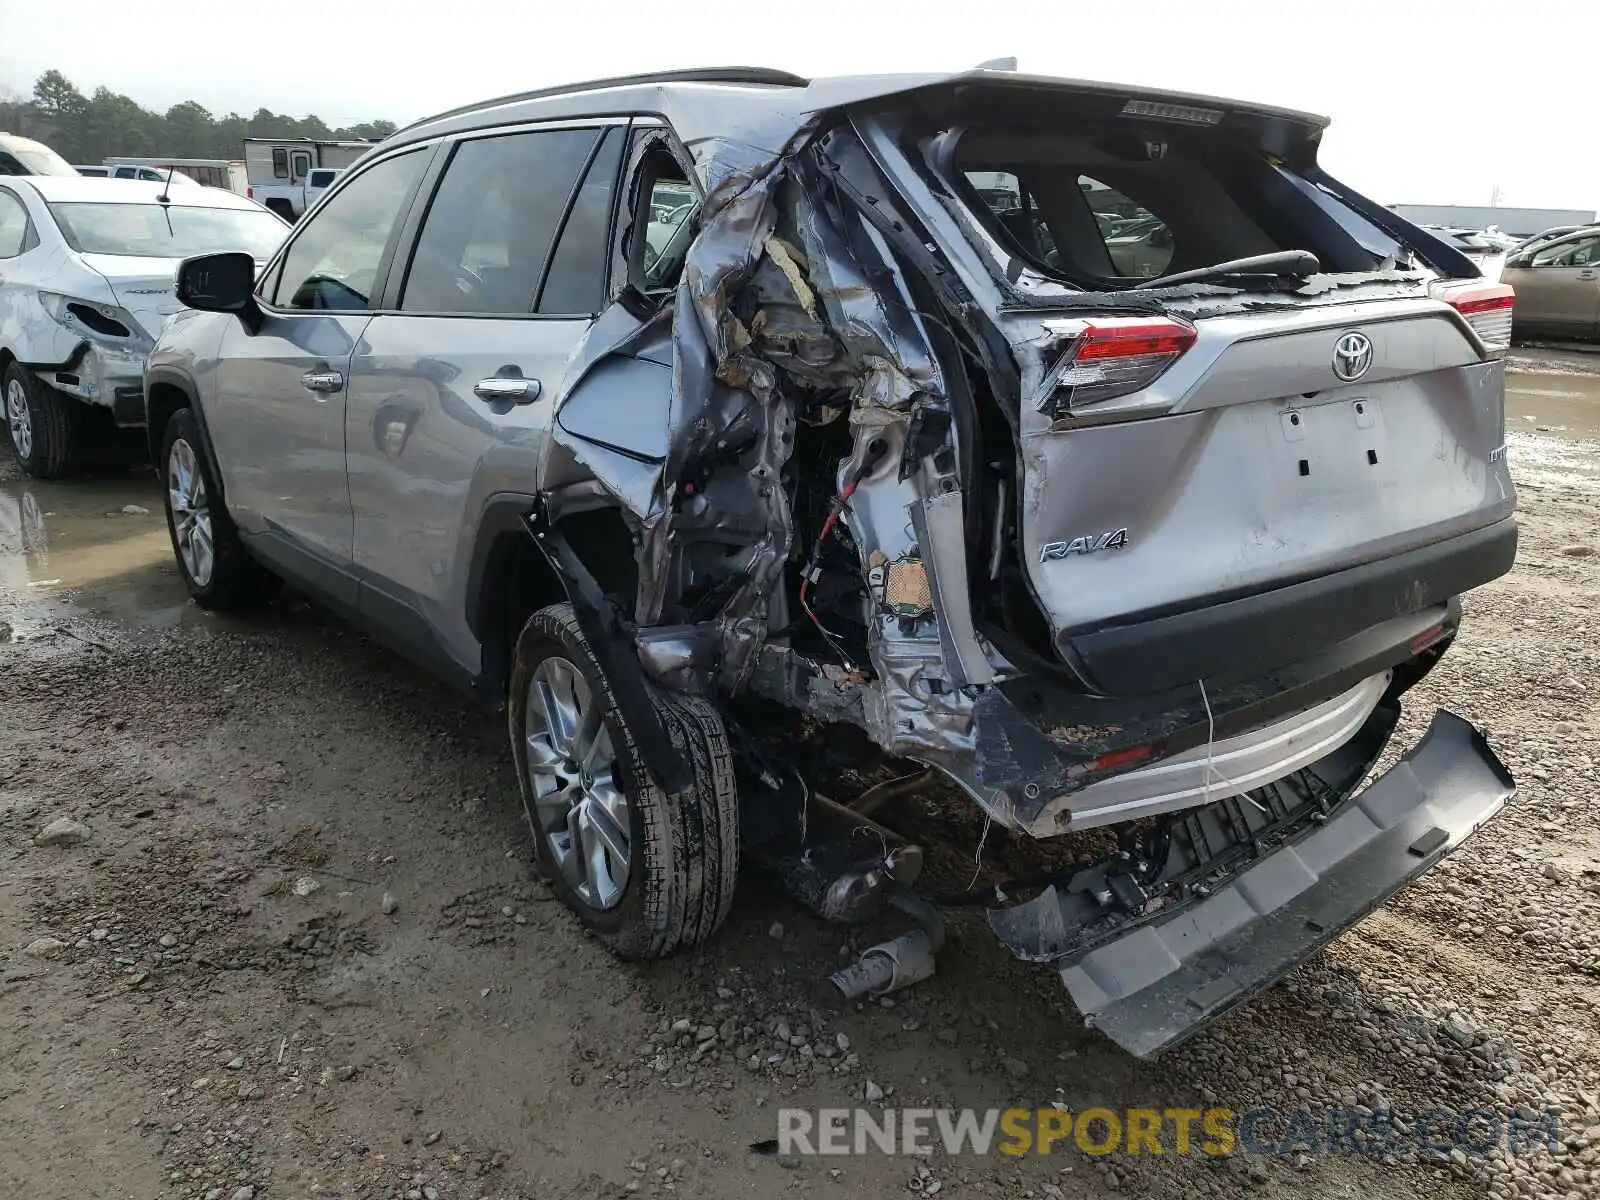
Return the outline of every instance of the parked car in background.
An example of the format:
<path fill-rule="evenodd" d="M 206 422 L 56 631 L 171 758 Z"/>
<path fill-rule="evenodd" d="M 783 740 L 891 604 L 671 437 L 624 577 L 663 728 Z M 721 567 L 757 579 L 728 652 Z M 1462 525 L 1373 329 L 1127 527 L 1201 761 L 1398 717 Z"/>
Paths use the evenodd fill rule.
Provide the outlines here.
<path fill-rule="evenodd" d="M 1507 259 L 1501 278 L 1516 291 L 1513 333 L 1519 338 L 1543 335 L 1587 339 L 1600 338 L 1600 227 L 1590 227 L 1516 252 Z"/>
<path fill-rule="evenodd" d="M 0 176 L 72 176 L 77 174 L 76 170 L 51 148 L 43 143 L 17 135 L 0 132 Z"/>
<path fill-rule="evenodd" d="M 1482 231 L 1456 227 L 1434 226 L 1422 226 L 1473 263 L 1483 277 L 1490 280 L 1498 280 L 1508 252 L 1503 239 Z"/>
<path fill-rule="evenodd" d="M 129 164 L 113 165 L 109 162 L 101 165 L 75 165 L 73 169 L 81 176 L 95 178 L 111 178 L 162 183 L 170 182 L 176 186 L 198 186 L 197 181 L 177 169 L 161 170 L 153 166 L 138 166 Z"/>
<path fill-rule="evenodd" d="M 181 179 L 206 186 L 222 188 L 245 196 L 248 190 L 248 182 L 243 160 L 191 158 L 134 158 L 117 156 L 105 158 L 104 163 L 113 177 L 129 179 L 165 179 L 169 170 L 174 172 L 175 181 Z"/>
<path fill-rule="evenodd" d="M 1139 1056 L 1173 1045 L 1280 977 L 1453 851 L 1508 800 L 1514 784 L 1477 729 L 1443 712 L 1407 758 L 1363 788 L 1401 717 L 1402 697 L 1438 663 L 1460 627 L 1460 594 L 1508 571 L 1516 551 L 1515 493 L 1504 451 L 1503 370 L 1514 297 L 1447 245 L 1329 177 L 1316 162 L 1324 119 L 1256 104 L 989 70 L 818 80 L 737 67 L 603 81 L 497 99 L 400 130 L 346 172 L 265 267 L 238 253 L 191 258 L 179 272 L 184 312 L 168 323 L 147 364 L 149 428 L 179 573 L 201 606 L 246 605 L 283 576 L 453 681 L 507 706 L 509 743 L 536 855 L 554 890 L 593 933 L 626 957 L 653 957 L 709 939 L 735 904 L 740 852 L 828 920 L 867 921 L 894 904 L 923 925 L 834 977 L 847 996 L 926 977 L 940 935 L 904 810 L 935 779 L 972 806 L 951 850 L 967 861 L 991 822 L 1009 833 L 985 861 L 989 926 L 1017 955 L 1057 970 L 1094 1026 Z M 1119 255 L 1094 212 L 1144 213 L 1164 233 L 1161 263 Z M 698 203 L 664 240 L 651 232 L 687 191 Z"/>
<path fill-rule="evenodd" d="M 344 168 L 315 168 L 307 175 L 304 192 L 306 209 L 311 207 L 332 184 L 337 178 Z"/>
<path fill-rule="evenodd" d="M 1513 248 L 1513 252 L 1530 252 L 1573 233 L 1588 229 L 1600 229 L 1600 226 L 1578 224 L 1553 227 L 1525 239 Z"/>
<path fill-rule="evenodd" d="M 38 478 L 57 477 L 72 465 L 75 452 L 97 423 L 136 428 L 144 423 L 143 374 L 145 359 L 167 316 L 181 308 L 174 294 L 174 271 L 182 258 L 222 250 L 242 251 L 263 262 L 278 248 L 287 227 L 281 219 L 245 198 L 215 189 L 72 176 L 0 178 L 0 356 L 6 421 L 11 444 L 25 471 Z"/>
<path fill-rule="evenodd" d="M 348 167 L 373 147 L 373 143 L 365 141 L 294 139 L 246 139 L 244 145 L 248 195 L 288 221 L 297 220 L 326 185 L 311 191 L 309 187 L 312 172 L 320 169 Z"/>

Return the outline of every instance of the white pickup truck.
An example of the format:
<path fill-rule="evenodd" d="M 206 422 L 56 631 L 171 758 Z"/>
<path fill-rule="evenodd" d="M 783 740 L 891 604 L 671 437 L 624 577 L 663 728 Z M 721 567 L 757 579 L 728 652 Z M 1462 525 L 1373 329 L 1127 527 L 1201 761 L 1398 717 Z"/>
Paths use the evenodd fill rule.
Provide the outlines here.
<path fill-rule="evenodd" d="M 249 196 L 287 220 L 297 220 L 331 182 L 338 172 L 352 164 L 374 144 L 367 141 L 292 139 L 246 139 L 244 144 Z"/>

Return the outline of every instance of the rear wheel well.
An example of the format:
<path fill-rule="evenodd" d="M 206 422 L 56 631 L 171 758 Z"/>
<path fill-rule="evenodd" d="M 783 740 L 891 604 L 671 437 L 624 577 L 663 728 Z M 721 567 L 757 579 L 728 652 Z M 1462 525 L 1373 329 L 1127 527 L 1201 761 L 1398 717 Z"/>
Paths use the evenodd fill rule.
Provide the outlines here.
<path fill-rule="evenodd" d="M 534 612 L 569 598 L 562 580 L 522 525 L 519 512 L 515 521 L 496 521 L 486 553 L 472 621 L 481 644 L 485 689 L 491 696 L 503 693 L 509 675 L 511 656 L 523 626 Z M 618 510 L 610 508 L 566 515 L 558 524 L 605 593 L 618 598 L 630 614 L 638 583 L 632 536 Z"/>
<path fill-rule="evenodd" d="M 292 224 L 297 218 L 292 206 L 288 201 L 281 198 L 274 197 L 265 201 L 264 206 Z"/>

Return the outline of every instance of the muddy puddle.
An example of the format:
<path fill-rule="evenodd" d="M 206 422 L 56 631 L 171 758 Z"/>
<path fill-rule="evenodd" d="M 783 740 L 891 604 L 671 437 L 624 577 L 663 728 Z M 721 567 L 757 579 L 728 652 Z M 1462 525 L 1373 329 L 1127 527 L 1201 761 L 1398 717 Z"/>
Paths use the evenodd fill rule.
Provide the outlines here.
<path fill-rule="evenodd" d="M 1509 429 L 1543 433 L 1566 440 L 1600 440 L 1600 376 L 1512 372 L 1507 376 L 1507 424 Z"/>
<path fill-rule="evenodd" d="M 35 654 L 76 641 L 104 644 L 111 640 L 133 640 L 205 618 L 189 603 L 175 569 L 157 480 L 146 474 L 36 482 L 9 471 L 0 481 L 0 640 L 14 648 L 27 644 Z"/>

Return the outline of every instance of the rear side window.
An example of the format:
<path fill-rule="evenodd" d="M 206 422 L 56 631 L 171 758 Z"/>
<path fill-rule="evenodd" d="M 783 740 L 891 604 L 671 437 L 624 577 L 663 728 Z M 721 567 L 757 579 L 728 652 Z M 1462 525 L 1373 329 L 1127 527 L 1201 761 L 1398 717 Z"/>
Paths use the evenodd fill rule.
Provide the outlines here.
<path fill-rule="evenodd" d="M 624 140 L 619 131 L 612 130 L 591 163 L 565 221 L 536 305 L 538 313 L 550 315 L 593 315 L 603 308 L 616 184 Z"/>
<path fill-rule="evenodd" d="M 8 191 L 0 190 L 0 260 L 16 257 L 31 247 L 30 223 L 26 210 L 18 197 Z"/>
<path fill-rule="evenodd" d="M 271 151 L 273 174 L 275 178 L 284 179 L 289 179 L 288 155 L 286 149 L 276 148 Z"/>
<path fill-rule="evenodd" d="M 605 129 L 539 131 L 475 139 L 459 144 L 434 195 L 418 237 L 399 305 L 405 311 L 456 314 L 528 315 L 534 312 L 547 262 L 582 175 L 590 165 Z M 608 220 L 610 182 L 603 198 L 590 193 L 584 216 L 572 230 L 574 245 L 582 241 L 594 216 L 594 201 L 601 200 Z M 563 295 L 551 294 L 551 301 L 568 301 L 583 282 L 569 264 L 555 281 Z"/>
<path fill-rule="evenodd" d="M 323 310 L 367 310 L 384 251 L 402 212 L 429 159 L 429 153 L 419 150 L 400 154 L 371 166 L 330 197 L 296 232 L 278 275 L 270 302 L 284 308 Z"/>

